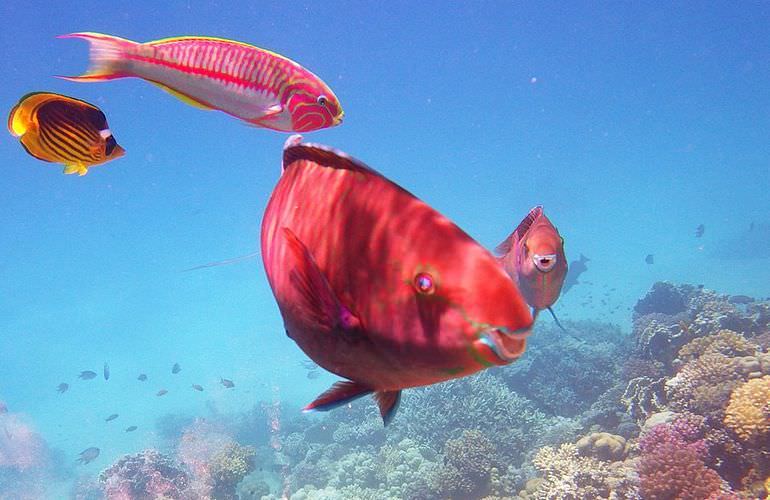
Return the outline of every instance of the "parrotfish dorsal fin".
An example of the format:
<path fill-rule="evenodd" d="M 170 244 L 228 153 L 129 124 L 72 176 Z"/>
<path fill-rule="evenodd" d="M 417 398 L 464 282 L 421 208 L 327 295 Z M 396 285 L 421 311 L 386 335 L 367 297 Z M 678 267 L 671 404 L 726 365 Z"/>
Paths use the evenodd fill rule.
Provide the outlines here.
<path fill-rule="evenodd" d="M 514 231 L 501 243 L 495 248 L 495 253 L 502 256 L 510 252 L 513 247 L 514 240 L 518 241 L 524 236 L 536 219 L 540 217 L 543 213 L 542 205 L 538 205 L 531 209 L 527 215 L 520 223 Z"/>
<path fill-rule="evenodd" d="M 353 400 L 371 393 L 372 389 L 362 384 L 352 381 L 340 381 L 335 383 L 332 387 L 320 395 L 312 402 L 303 408 L 302 412 L 317 411 L 328 411 L 343 405 Z"/>
<path fill-rule="evenodd" d="M 400 402 L 401 390 L 397 390 L 395 391 L 379 391 L 375 392 L 374 397 L 378 405 L 384 425 L 387 426 L 395 415 Z"/>
<path fill-rule="evenodd" d="M 287 140 L 284 147 L 283 156 L 283 170 L 296 161 L 310 161 L 327 167 L 362 172 L 371 175 L 382 176 L 378 172 L 361 162 L 341 151 L 322 145 L 310 143 L 301 143 L 302 136 L 294 135 Z"/>

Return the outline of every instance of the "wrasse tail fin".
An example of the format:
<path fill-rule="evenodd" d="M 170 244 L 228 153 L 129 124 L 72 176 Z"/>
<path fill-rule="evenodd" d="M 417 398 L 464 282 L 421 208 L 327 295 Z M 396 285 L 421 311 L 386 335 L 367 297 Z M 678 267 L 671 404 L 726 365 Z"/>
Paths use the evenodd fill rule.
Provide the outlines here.
<path fill-rule="evenodd" d="M 133 48 L 138 43 L 125 39 L 103 34 L 88 32 L 81 32 L 58 36 L 58 38 L 74 38 L 83 39 L 90 43 L 89 58 L 89 68 L 85 74 L 78 76 L 58 76 L 63 79 L 78 82 L 103 81 L 131 76 L 126 70 L 127 65 L 124 57 L 125 53 Z"/>
<path fill-rule="evenodd" d="M 298 289 L 302 297 L 301 310 L 319 331 L 329 331 L 337 327 L 345 329 L 351 329 L 360 326 L 359 319 L 340 303 L 327 279 L 318 267 L 312 255 L 308 249 L 290 229 L 283 227 L 282 232 L 287 241 L 290 253 L 294 256 L 294 268 L 290 272 L 291 283 Z"/>
<path fill-rule="evenodd" d="M 389 424 L 395 415 L 400 403 L 401 391 L 397 390 L 398 391 L 381 391 L 375 392 L 374 397 L 378 405 L 383 422 L 386 427 Z"/>
<path fill-rule="evenodd" d="M 349 402 L 373 392 L 371 388 L 353 381 L 341 381 L 335 383 L 331 388 L 320 395 L 312 402 L 303 408 L 302 412 L 317 411 L 328 411 L 343 405 Z"/>

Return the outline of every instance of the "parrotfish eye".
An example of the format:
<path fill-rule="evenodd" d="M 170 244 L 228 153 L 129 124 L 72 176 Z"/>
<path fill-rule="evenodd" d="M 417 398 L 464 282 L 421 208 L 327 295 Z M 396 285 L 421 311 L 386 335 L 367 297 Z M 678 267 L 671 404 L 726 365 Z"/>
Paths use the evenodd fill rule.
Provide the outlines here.
<path fill-rule="evenodd" d="M 114 140 L 114 136 L 110 135 L 106 140 L 105 150 L 105 154 L 108 156 L 111 155 L 117 145 L 117 143 L 115 139 Z"/>
<path fill-rule="evenodd" d="M 327 103 L 328 105 L 328 100 L 326 96 L 325 95 L 321 95 L 317 97 L 317 103 L 322 106 L 326 107 Z"/>
<path fill-rule="evenodd" d="M 417 274 L 414 279 L 413 283 L 414 287 L 419 293 L 427 295 L 433 294 L 435 291 L 435 284 L 433 278 L 430 274 L 422 272 Z"/>

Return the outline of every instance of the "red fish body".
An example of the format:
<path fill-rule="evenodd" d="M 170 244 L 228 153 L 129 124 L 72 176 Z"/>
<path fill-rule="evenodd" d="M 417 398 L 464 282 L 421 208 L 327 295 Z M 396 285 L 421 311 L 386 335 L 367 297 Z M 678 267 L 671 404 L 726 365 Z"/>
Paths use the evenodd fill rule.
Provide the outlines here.
<path fill-rule="evenodd" d="M 353 158 L 322 146 L 299 143 L 300 137 L 292 137 L 284 148 L 283 171 L 264 213 L 261 237 L 261 252 L 267 276 L 281 312 L 288 335 L 320 366 L 350 381 L 338 383 L 306 408 L 326 410 L 373 391 L 386 424 L 396 406 L 401 389 L 431 384 L 468 375 L 490 366 L 507 364 L 522 355 L 533 320 L 524 299 L 492 255 L 446 218 L 406 191 Z"/>
<path fill-rule="evenodd" d="M 65 78 L 74 81 L 102 81 L 125 77 L 139 77 L 157 85 L 189 104 L 206 109 L 218 109 L 257 126 L 282 131 L 304 132 L 330 127 L 340 123 L 344 114 L 337 98 L 328 86 L 315 75 L 295 62 L 272 52 L 240 42 L 210 37 L 180 37 L 141 43 L 98 33 L 72 33 L 61 38 L 85 38 L 91 45 L 91 67 L 85 75 Z"/>
<path fill-rule="evenodd" d="M 563 241 L 557 230 L 544 213 L 540 205 L 531 210 L 511 235 L 496 248 L 502 266 L 509 275 L 518 285 L 528 304 L 536 311 L 550 308 L 559 298 L 567 271 L 567 264 L 564 252 Z"/>

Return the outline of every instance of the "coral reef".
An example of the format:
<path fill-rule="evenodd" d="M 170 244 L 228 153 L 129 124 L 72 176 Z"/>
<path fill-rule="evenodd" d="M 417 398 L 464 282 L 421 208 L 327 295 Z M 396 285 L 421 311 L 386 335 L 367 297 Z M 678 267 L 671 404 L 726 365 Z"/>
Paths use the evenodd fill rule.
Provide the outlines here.
<path fill-rule="evenodd" d="M 683 346 L 678 353 L 678 359 L 684 362 L 688 362 L 703 356 L 713 354 L 721 354 L 725 356 L 735 357 L 740 356 L 750 356 L 756 353 L 758 346 L 748 340 L 743 336 L 730 330 L 720 330 L 715 333 L 704 337 L 699 337 L 692 340 Z"/>
<path fill-rule="evenodd" d="M 628 454 L 629 446 L 624 437 L 604 432 L 594 432 L 580 439 L 576 444 L 577 452 L 582 456 L 590 456 L 605 461 L 616 461 L 623 460 Z"/>
<path fill-rule="evenodd" d="M 743 441 L 758 442 L 770 436 L 770 374 L 763 377 L 750 380 L 737 387 L 733 392 L 725 412 L 724 423 L 729 428 Z"/>
<path fill-rule="evenodd" d="M 189 498 L 185 491 L 188 485 L 188 475 L 168 457 L 155 450 L 146 450 L 138 454 L 125 456 L 100 474 L 99 478 L 103 491 L 107 498 L 114 499 L 157 498 L 178 499 L 183 500 Z"/>

